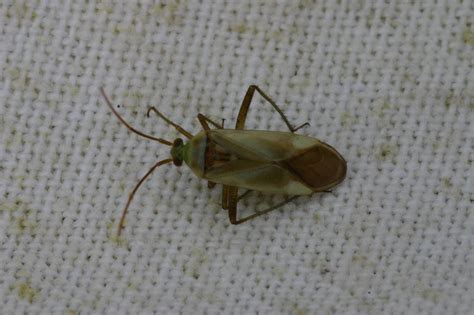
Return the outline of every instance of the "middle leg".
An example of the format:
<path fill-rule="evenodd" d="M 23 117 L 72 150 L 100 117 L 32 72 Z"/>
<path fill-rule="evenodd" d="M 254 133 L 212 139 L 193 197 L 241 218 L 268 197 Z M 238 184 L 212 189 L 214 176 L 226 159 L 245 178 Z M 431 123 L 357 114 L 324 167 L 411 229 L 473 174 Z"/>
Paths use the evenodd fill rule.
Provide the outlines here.
<path fill-rule="evenodd" d="M 237 119 L 236 125 L 236 129 L 244 129 L 245 122 L 250 105 L 255 92 L 256 91 L 267 101 L 268 101 L 281 117 L 291 132 L 293 133 L 299 129 L 310 124 L 307 122 L 297 127 L 296 128 L 292 126 L 283 112 L 276 103 L 257 86 L 255 85 L 250 85 L 242 102 Z"/>

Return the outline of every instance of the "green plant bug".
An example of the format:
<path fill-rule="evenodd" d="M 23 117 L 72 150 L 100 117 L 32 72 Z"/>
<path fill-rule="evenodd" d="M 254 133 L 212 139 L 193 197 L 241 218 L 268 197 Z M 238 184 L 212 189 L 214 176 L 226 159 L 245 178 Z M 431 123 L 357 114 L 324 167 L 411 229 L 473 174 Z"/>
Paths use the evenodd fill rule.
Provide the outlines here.
<path fill-rule="evenodd" d="M 224 120 L 221 125 L 199 113 L 197 117 L 203 129 L 194 136 L 183 128 L 166 117 L 154 107 L 148 108 L 147 117 L 152 111 L 189 140 L 185 143 L 180 137 L 172 142 L 143 133 L 130 126 L 116 111 L 102 88 L 101 92 L 111 110 L 129 130 L 143 137 L 154 140 L 171 147 L 171 157 L 157 162 L 140 180 L 129 195 L 118 226 L 118 235 L 123 228 L 126 215 L 133 197 L 140 186 L 153 171 L 161 165 L 172 163 L 179 167 L 185 162 L 197 177 L 207 180 L 210 189 L 217 183 L 223 185 L 222 194 L 222 208 L 228 211 L 229 219 L 232 224 L 239 224 L 269 212 L 287 203 L 300 195 L 307 195 L 317 192 L 325 192 L 342 182 L 346 176 L 347 164 L 343 157 L 331 146 L 313 137 L 295 134 L 298 129 L 310 124 L 306 123 L 294 129 L 280 108 L 257 85 L 250 85 L 242 102 L 236 123 L 235 129 L 224 129 Z M 257 130 L 245 130 L 244 127 L 248 111 L 256 90 L 278 112 L 291 132 L 284 132 Z M 251 191 L 279 194 L 290 196 L 282 202 L 265 210 L 259 211 L 242 218 L 237 218 L 237 202 Z M 238 195 L 239 188 L 248 189 L 243 195 Z M 211 129 L 211 125 L 216 129 Z"/>

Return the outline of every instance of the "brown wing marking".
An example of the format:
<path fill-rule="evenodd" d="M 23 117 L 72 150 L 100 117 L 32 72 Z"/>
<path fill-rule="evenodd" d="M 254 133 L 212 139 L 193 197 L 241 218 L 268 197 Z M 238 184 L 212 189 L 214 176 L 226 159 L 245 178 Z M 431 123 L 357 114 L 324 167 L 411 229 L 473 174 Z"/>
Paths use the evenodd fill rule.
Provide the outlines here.
<path fill-rule="evenodd" d="M 281 164 L 315 191 L 322 191 L 330 189 L 341 182 L 345 178 L 346 172 L 346 163 L 340 154 L 327 144 L 314 146 L 297 155 L 278 163 Z"/>

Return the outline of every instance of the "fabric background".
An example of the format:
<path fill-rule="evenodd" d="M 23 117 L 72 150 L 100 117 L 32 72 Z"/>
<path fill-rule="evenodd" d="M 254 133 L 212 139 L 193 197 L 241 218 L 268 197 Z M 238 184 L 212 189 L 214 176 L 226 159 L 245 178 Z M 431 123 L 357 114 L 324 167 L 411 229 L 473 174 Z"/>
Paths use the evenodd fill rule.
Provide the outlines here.
<path fill-rule="evenodd" d="M 123 313 L 189 314 L 193 313 L 342 314 L 468 314 L 473 312 L 474 220 L 473 214 L 474 6 L 473 0 L 409 1 L 133 1 L 5 1 L 0 2 L 0 106 L 1 116 L 0 173 L 1 248 L 0 257 L 0 302 L 4 313 L 53 313 L 58 314 Z M 201 112 L 231 128 L 248 85 L 257 84 L 280 105 L 294 125 L 308 121 L 311 125 L 298 132 L 314 136 L 334 146 L 348 161 L 348 178 L 331 193 L 302 197 L 265 216 L 239 226 L 230 226 L 226 212 L 220 209 L 220 186 L 211 190 L 185 167 L 162 166 L 138 192 L 120 239 L 115 236 L 117 222 L 131 188 L 155 161 L 168 157 L 170 148 L 131 134 L 107 108 L 98 88 L 104 86 L 120 113 L 137 128 L 172 141 L 178 134 L 155 116 L 146 119 L 145 110 L 152 104 L 194 134 L 201 130 L 195 115 Z M 257 96 L 247 122 L 248 128 L 286 130 L 282 120 Z M 248 210 L 274 203 L 280 197 L 251 195 L 240 206 Z"/>

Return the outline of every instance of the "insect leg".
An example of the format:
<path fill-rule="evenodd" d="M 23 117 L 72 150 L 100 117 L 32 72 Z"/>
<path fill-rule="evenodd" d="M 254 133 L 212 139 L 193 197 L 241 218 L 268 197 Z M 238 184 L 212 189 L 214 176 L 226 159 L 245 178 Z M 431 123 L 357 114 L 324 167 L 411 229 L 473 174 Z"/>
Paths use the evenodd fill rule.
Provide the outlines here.
<path fill-rule="evenodd" d="M 204 115 L 200 113 L 198 115 L 198 119 L 202 126 L 204 130 L 210 130 L 210 127 L 208 123 L 209 123 L 218 129 L 223 129 L 224 119 L 223 120 L 222 125 L 220 125 Z"/>
<path fill-rule="evenodd" d="M 189 139 L 191 139 L 193 138 L 192 134 L 187 131 L 183 128 L 177 124 L 175 123 L 165 116 L 154 107 L 149 107 L 147 111 L 147 116 L 148 118 L 151 111 L 152 111 L 157 115 L 164 120 L 169 124 L 173 126 L 179 132 L 185 136 Z"/>
<path fill-rule="evenodd" d="M 252 192 L 252 190 L 247 190 L 247 191 L 239 196 L 238 195 L 237 201 L 241 200 L 242 199 L 246 196 Z"/>
<path fill-rule="evenodd" d="M 271 104 L 273 108 L 277 111 L 289 129 L 292 133 L 301 128 L 310 124 L 307 122 L 296 128 L 292 127 L 292 126 L 283 112 L 276 103 L 257 86 L 255 85 L 250 85 L 242 102 L 240 110 L 237 119 L 236 125 L 236 129 L 244 129 L 246 118 L 253 96 L 256 91 L 267 101 Z"/>
<path fill-rule="evenodd" d="M 228 208 L 228 198 L 229 194 L 228 193 L 230 186 L 223 185 L 222 192 L 222 206 L 223 210 L 227 210 Z"/>
<path fill-rule="evenodd" d="M 292 133 L 293 131 L 293 133 L 302 128 L 306 126 L 310 126 L 310 123 L 308 122 L 306 122 L 301 125 L 293 129 Z"/>
<path fill-rule="evenodd" d="M 237 219 L 237 202 L 239 198 L 232 198 L 232 196 L 229 200 L 230 204 L 229 205 L 229 219 L 231 223 L 232 224 L 237 225 L 252 219 L 270 212 L 284 205 L 297 198 L 299 196 L 293 196 L 289 198 L 278 204 L 266 209 L 260 211 L 256 211 L 255 213 L 250 215 L 246 217 Z M 247 194 L 245 193 L 240 197 L 242 197 Z"/>

